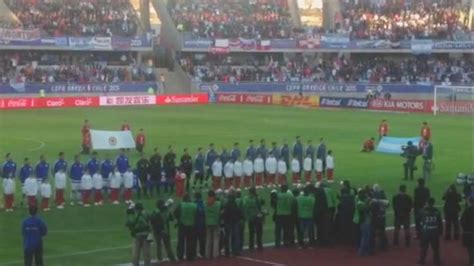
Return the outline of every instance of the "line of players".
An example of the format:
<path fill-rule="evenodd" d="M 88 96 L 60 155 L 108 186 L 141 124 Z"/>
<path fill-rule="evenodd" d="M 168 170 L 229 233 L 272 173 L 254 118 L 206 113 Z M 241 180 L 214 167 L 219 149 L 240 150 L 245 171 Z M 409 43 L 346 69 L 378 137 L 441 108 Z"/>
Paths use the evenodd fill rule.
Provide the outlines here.
<path fill-rule="evenodd" d="M 176 157 L 171 147 L 163 159 L 163 168 L 161 164 L 162 157 L 155 148 L 155 154 L 148 160 L 142 152 L 141 158 L 137 163 L 137 168 L 133 173 L 125 151 L 121 151 L 114 163 L 108 156 L 101 163 L 97 157 L 97 153 L 93 152 L 90 160 L 84 165 L 80 160 L 80 156 L 76 155 L 72 164 L 69 168 L 69 175 L 71 186 L 70 205 L 77 203 L 89 207 L 92 199 L 95 205 L 102 205 L 104 201 L 104 193 L 108 195 L 112 204 L 119 204 L 121 191 L 126 203 L 131 202 L 134 189 L 146 192 L 153 180 L 157 180 L 156 176 L 166 188 L 177 186 L 176 192 L 178 197 L 184 195 L 184 180 L 188 185 L 193 174 L 195 186 L 198 182 L 208 181 L 211 176 L 214 190 L 222 187 L 221 182 L 224 178 L 224 187 L 247 188 L 254 186 L 261 189 L 265 185 L 270 187 L 276 184 L 286 184 L 290 154 L 290 149 L 286 141 L 280 148 L 274 142 L 271 149 L 267 150 L 264 139 L 260 141 L 260 146 L 256 147 L 250 139 L 244 162 L 240 160 L 241 154 L 238 142 L 229 154 L 225 149 L 219 155 L 211 142 L 205 156 L 201 147 L 192 162 L 186 148 L 181 160 L 181 164 L 177 167 L 174 161 Z M 322 138 L 316 150 L 309 140 L 305 150 L 299 136 L 296 140 L 291 152 L 293 157 L 291 162 L 292 182 L 299 183 L 303 174 L 305 182 L 311 182 L 314 169 L 319 182 L 326 176 L 329 182 L 333 182 L 334 168 L 334 159 L 331 151 L 326 152 L 326 146 Z M 49 210 L 49 200 L 52 196 L 52 188 L 48 178 L 50 171 L 50 165 L 43 154 L 33 170 L 28 158 L 24 158 L 24 164 L 18 173 L 22 186 L 23 198 L 26 197 L 28 205 L 37 205 L 37 195 L 41 195 L 41 207 L 45 210 Z M 62 151 L 53 166 L 51 172 L 54 177 L 55 201 L 57 208 L 62 209 L 65 203 L 64 194 L 67 184 L 67 173 L 68 165 L 65 155 Z M 17 165 L 8 153 L 2 168 L 5 207 L 6 211 L 12 211 L 15 191 L 15 178 L 17 174 Z"/>

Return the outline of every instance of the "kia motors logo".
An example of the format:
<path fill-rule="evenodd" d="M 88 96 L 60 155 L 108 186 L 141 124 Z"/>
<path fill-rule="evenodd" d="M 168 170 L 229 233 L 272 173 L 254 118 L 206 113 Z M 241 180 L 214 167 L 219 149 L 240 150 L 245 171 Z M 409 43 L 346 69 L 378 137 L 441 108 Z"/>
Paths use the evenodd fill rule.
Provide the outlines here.
<path fill-rule="evenodd" d="M 171 103 L 172 101 L 173 100 L 169 97 L 166 97 L 164 102 L 167 103 Z"/>
<path fill-rule="evenodd" d="M 28 100 L 26 99 L 22 99 L 18 100 L 7 100 L 6 107 L 16 108 L 27 107 L 28 103 Z"/>
<path fill-rule="evenodd" d="M 371 106 L 376 108 L 380 108 L 384 107 L 384 102 L 380 100 L 375 100 L 371 101 Z"/>
<path fill-rule="evenodd" d="M 48 107 L 61 107 L 65 104 L 64 99 L 60 99 L 58 100 L 47 100 L 46 105 Z"/>
<path fill-rule="evenodd" d="M 76 99 L 74 103 L 76 107 L 77 106 L 88 106 L 92 105 L 93 102 L 91 98 L 87 98 L 85 99 Z"/>

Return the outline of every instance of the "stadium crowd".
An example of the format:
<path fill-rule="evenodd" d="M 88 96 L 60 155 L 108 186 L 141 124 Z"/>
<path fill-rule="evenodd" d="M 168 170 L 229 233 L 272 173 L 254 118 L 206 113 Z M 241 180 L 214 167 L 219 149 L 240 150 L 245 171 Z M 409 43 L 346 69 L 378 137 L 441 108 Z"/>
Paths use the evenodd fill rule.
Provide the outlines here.
<path fill-rule="evenodd" d="M 128 0 L 108 0 L 102 1 L 88 0 L 5 0 L 5 2 L 16 16 L 21 24 L 15 25 L 10 23 L 9 28 L 13 28 L 34 29 L 39 28 L 44 32 L 51 36 L 102 36 L 102 37 L 115 35 L 122 36 L 135 36 L 138 30 L 137 17 L 134 12 L 133 8 Z"/>
<path fill-rule="evenodd" d="M 209 56 L 204 60 L 194 60 L 190 57 L 185 57 L 179 61 L 183 67 L 196 81 L 210 82 L 217 81 L 229 83 L 247 82 L 251 81 L 266 82 L 358 82 L 385 83 L 440 83 L 448 80 L 452 83 L 460 84 L 473 82 L 474 65 L 472 60 L 461 59 L 451 59 L 431 57 L 412 57 L 399 60 L 394 60 L 388 57 L 378 56 L 371 58 L 358 58 L 348 59 L 343 56 L 336 56 L 330 59 L 302 57 L 300 56 L 289 59 L 274 60 L 271 55 L 261 60 L 251 59 L 247 61 L 233 62 L 233 58 L 226 56 Z"/>
<path fill-rule="evenodd" d="M 465 38 L 467 33 L 469 33 L 468 25 L 469 7 L 460 5 L 455 1 L 359 1 L 343 0 L 341 3 L 341 13 L 336 20 L 335 32 L 342 33 L 349 33 L 353 39 L 386 39 L 395 40 L 418 39 L 442 39 L 451 40 L 459 38 Z"/>
<path fill-rule="evenodd" d="M 441 213 L 437 208 L 424 179 L 419 179 L 412 198 L 408 193 L 406 185 L 401 185 L 397 194 L 390 198 L 378 184 L 355 189 L 349 180 L 342 181 L 339 188 L 331 184 L 334 180 L 334 158 L 322 138 L 319 146 L 313 146 L 309 140 L 306 146 L 297 136 L 294 144 L 291 148 L 286 141 L 279 147 L 276 142 L 267 148 L 263 139 L 257 147 L 251 139 L 245 152 L 240 152 L 239 143 L 234 143 L 232 150 L 228 152 L 224 147 L 220 154 L 211 142 L 206 154 L 201 147 L 193 159 L 186 148 L 178 162 L 172 147 L 162 156 L 157 148 L 149 159 L 142 152 L 133 172 L 126 150 L 122 150 L 114 162 L 107 155 L 102 162 L 95 151 L 87 163 L 82 163 L 79 155 L 74 156 L 74 162 L 69 166 L 65 154 L 61 152 L 57 161 L 50 166 L 43 154 L 34 169 L 27 157 L 19 172 L 11 154 L 7 154 L 2 168 L 5 208 L 10 213 L 13 209 L 17 173 L 23 186 L 22 191 L 29 207 L 38 206 L 37 199 L 41 194 L 41 208 L 47 212 L 52 204 L 48 201 L 53 198 L 58 209 L 65 208 L 65 192 L 68 186 L 67 175 L 71 180 L 71 205 L 78 204 L 89 207 L 92 201 L 98 207 L 108 200 L 103 196 L 108 195 L 112 204 L 119 204 L 122 199 L 127 203 L 127 225 L 134 240 L 133 264 L 137 266 L 143 251 L 145 265 L 149 265 L 151 234 L 156 242 L 158 261 L 163 260 L 162 246 L 171 261 L 182 260 L 192 261 L 197 257 L 214 258 L 221 256 L 239 256 L 243 251 L 244 238 L 248 237 L 250 250 L 263 250 L 263 227 L 266 222 L 274 222 L 274 238 L 276 247 L 289 247 L 297 245 L 301 248 L 316 246 L 326 247 L 338 244 L 357 245 L 359 256 L 368 256 L 387 249 L 389 245 L 386 229 L 388 208 L 393 207 L 395 218 L 395 228 L 392 245 L 399 246 L 399 229 L 404 228 L 404 243 L 406 247 L 411 245 L 410 225 L 412 214 L 415 218 L 416 238 L 420 240 L 421 248 L 419 264 L 425 263 L 427 247 L 432 246 L 435 265 L 440 265 L 439 238 L 443 233 L 446 240 L 457 239 L 461 236 L 460 221 L 463 229 L 462 236 L 464 244 L 470 253 L 471 264 L 474 258 L 473 253 L 474 185 L 470 179 L 463 179 L 464 188 L 461 195 L 454 184 L 448 187 L 442 198 L 444 205 L 443 211 L 446 222 L 445 229 L 442 224 Z M 156 187 L 159 199 L 154 210 L 147 211 L 142 204 L 133 202 L 133 190 L 139 198 L 152 196 Z M 171 224 L 176 221 L 178 236 L 176 256 L 171 245 Z M 177 203 L 172 199 L 165 200 L 160 191 L 160 186 L 165 186 L 165 192 L 176 192 Z M 144 133 L 141 129 L 137 137 L 137 149 L 140 153 L 145 146 Z M 90 125 L 86 120 L 82 130 L 83 138 L 88 137 Z M 212 180 L 212 189 L 205 189 L 207 196 L 201 194 L 203 186 L 207 188 L 208 180 Z M 132 130 L 125 120 L 121 130 Z M 49 178 L 52 173 L 54 177 L 54 192 Z M 270 198 L 264 192 L 264 186 L 270 190 Z M 191 179 L 195 193 L 191 196 Z M 462 205 L 466 206 L 461 218 Z M 291 179 L 286 178 L 291 171 Z"/>
<path fill-rule="evenodd" d="M 144 81 L 155 81 L 156 79 L 153 68 L 145 64 L 139 65 L 132 55 L 118 53 L 114 54 L 98 53 L 61 53 L 39 52 L 10 52 L 8 53 L 0 53 L 0 84 L 15 82 L 26 83 L 24 82 L 41 83 L 68 82 L 121 82 Z"/>
<path fill-rule="evenodd" d="M 234 38 L 238 37 L 247 38 L 286 38 L 291 36 L 292 32 L 291 20 L 286 0 L 266 0 L 244 1 L 232 0 L 228 1 L 204 0 L 174 0 L 169 3 L 171 15 L 179 30 L 185 32 L 191 32 L 200 37 L 215 38 Z"/>

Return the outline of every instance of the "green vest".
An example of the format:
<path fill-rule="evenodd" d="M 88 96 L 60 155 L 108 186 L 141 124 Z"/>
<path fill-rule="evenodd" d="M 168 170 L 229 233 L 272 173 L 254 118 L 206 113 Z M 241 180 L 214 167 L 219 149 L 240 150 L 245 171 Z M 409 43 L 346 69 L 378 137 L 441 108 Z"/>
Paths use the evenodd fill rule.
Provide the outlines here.
<path fill-rule="evenodd" d="M 337 199 L 336 195 L 333 189 L 328 187 L 324 187 L 324 191 L 326 196 L 327 206 L 329 208 L 335 208 L 337 203 L 336 204 Z"/>
<path fill-rule="evenodd" d="M 182 201 L 181 206 L 180 223 L 185 226 L 194 226 L 195 224 L 197 210 L 197 206 L 195 203 L 189 202 L 183 202 Z"/>
<path fill-rule="evenodd" d="M 206 203 L 205 210 L 205 214 L 206 226 L 212 226 L 219 225 L 220 218 L 221 204 L 219 201 L 214 201 L 216 202 L 212 205 L 207 205 Z"/>
<path fill-rule="evenodd" d="M 257 198 L 252 196 L 247 196 L 244 200 L 244 205 L 243 203 L 245 218 L 248 220 L 252 220 L 257 217 L 258 212 L 259 210 L 258 209 Z"/>
<path fill-rule="evenodd" d="M 140 236 L 147 236 L 150 231 L 149 218 L 146 212 L 142 211 L 144 212 L 138 213 L 133 214 L 135 215 L 129 215 L 128 218 L 127 225 L 129 228 L 133 237 Z"/>
<path fill-rule="evenodd" d="M 293 200 L 294 202 L 294 197 L 292 193 L 290 192 L 282 192 L 278 193 L 277 198 L 276 215 L 291 215 Z"/>
<path fill-rule="evenodd" d="M 305 196 L 306 195 L 301 195 L 297 197 L 298 217 L 298 218 L 303 219 L 308 219 L 313 218 L 314 209 L 315 203 L 315 198 L 309 195 Z"/>

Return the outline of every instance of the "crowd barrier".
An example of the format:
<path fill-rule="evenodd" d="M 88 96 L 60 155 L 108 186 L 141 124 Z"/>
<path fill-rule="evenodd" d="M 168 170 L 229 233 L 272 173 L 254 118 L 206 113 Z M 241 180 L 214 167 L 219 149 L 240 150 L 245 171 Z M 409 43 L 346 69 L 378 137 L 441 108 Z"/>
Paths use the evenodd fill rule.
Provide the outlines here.
<path fill-rule="evenodd" d="M 73 97 L 53 97 L 37 98 L 31 97 L 9 98 L 0 98 L 0 110 L 19 109 L 57 108 L 123 106 L 171 105 L 202 104 L 214 103 L 221 104 L 269 105 L 294 106 L 312 108 L 337 108 L 360 109 L 394 112 L 421 113 L 433 113 L 435 106 L 433 100 L 377 99 L 369 100 L 365 98 L 345 97 L 322 97 L 315 95 L 283 94 L 257 94 L 235 93 L 218 93 L 210 95 L 206 93 L 195 93 L 191 94 L 151 95 L 136 95 Z M 463 114 L 474 114 L 474 101 L 437 101 L 438 113 Z"/>

